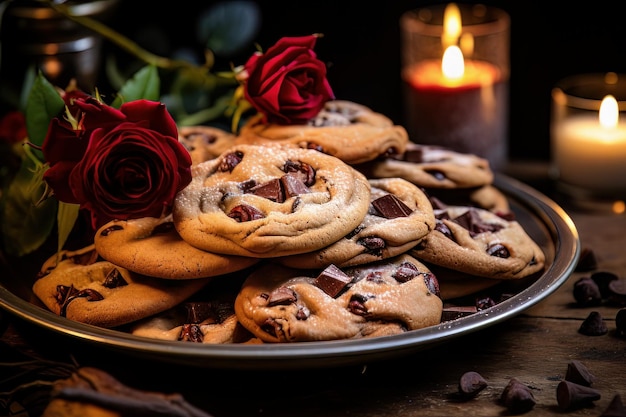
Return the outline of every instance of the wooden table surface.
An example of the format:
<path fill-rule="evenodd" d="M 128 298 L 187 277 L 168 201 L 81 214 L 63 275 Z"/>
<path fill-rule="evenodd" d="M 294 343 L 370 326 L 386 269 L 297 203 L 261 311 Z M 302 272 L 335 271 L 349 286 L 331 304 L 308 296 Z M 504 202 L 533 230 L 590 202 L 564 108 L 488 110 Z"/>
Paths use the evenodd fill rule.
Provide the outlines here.
<path fill-rule="evenodd" d="M 600 416 L 616 394 L 626 401 L 626 339 L 615 335 L 615 316 L 619 308 L 614 306 L 577 307 L 573 295 L 573 283 L 582 276 L 589 276 L 591 272 L 575 272 L 557 291 L 538 304 L 512 319 L 417 353 L 361 365 L 336 368 L 281 371 L 245 371 L 210 369 L 161 363 L 101 350 L 43 332 L 38 328 L 0 311 L 2 342 L 0 346 L 0 405 L 9 398 L 7 392 L 28 380 L 35 387 L 43 381 L 55 380 L 54 368 L 59 363 L 98 367 L 130 387 L 149 391 L 182 394 L 186 401 L 214 417 L 273 416 L 479 416 L 483 417 L 511 415 L 499 400 L 504 388 L 513 377 L 528 386 L 535 397 L 536 405 L 525 416 Z M 592 249 L 597 261 L 597 269 L 626 277 L 626 214 L 585 210 L 556 195 L 549 186 L 544 190 L 568 212 L 577 227 L 583 248 Z M 573 360 L 581 361 L 596 378 L 593 387 L 601 393 L 601 398 L 585 408 L 568 411 L 559 410 L 556 395 L 557 384 L 565 377 L 568 363 Z M 487 380 L 488 386 L 476 398 L 460 401 L 457 394 L 459 378 L 466 371 L 477 371 Z M 581 322 L 593 311 L 600 312 L 610 332 L 600 336 L 585 336 L 578 332 Z M 43 405 L 39 404 L 20 416 L 35 416 Z M 547 185 L 530 177 L 521 179 L 536 187 Z M 18 362 L 33 358 L 40 360 L 26 367 Z M 14 377 L 18 368 L 30 369 L 28 373 Z"/>

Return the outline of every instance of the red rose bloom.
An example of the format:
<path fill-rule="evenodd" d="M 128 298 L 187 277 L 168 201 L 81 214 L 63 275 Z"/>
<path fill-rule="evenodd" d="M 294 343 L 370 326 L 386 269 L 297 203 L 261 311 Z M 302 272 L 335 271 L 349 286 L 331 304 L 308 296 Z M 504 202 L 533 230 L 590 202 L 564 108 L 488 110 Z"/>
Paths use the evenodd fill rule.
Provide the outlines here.
<path fill-rule="evenodd" d="M 162 216 L 171 208 L 175 195 L 191 181 L 191 159 L 188 152 L 178 140 L 177 126 L 163 104 L 146 100 L 141 100 L 125 103 L 118 111 L 91 98 L 74 100 L 74 104 L 78 110 L 73 116 L 78 122 L 78 131 L 66 119 L 56 118 L 51 123 L 43 147 L 44 156 L 51 166 L 43 176 L 60 201 L 77 204 L 90 212 L 92 226 L 95 230 L 110 220 Z"/>
<path fill-rule="evenodd" d="M 257 111 L 263 114 L 268 122 L 283 124 L 304 124 L 317 115 L 327 101 L 334 99 L 334 95 L 326 77 L 326 65 L 318 59 L 313 49 L 317 39 L 315 35 L 301 37 L 284 37 L 264 53 L 255 53 L 244 66 L 247 76 L 245 87 L 245 97 Z"/>

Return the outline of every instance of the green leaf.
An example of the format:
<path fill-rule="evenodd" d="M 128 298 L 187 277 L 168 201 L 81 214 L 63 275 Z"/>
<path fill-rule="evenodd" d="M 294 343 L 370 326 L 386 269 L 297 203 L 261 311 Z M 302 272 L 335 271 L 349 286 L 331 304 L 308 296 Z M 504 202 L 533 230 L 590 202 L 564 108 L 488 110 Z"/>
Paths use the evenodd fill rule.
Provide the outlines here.
<path fill-rule="evenodd" d="M 49 198 L 39 202 L 40 198 L 44 194 L 45 184 L 40 176 L 43 165 L 37 163 L 28 157 L 24 157 L 21 165 L 13 181 L 6 190 L 3 196 L 2 224 L 1 224 L 3 244 L 7 252 L 12 255 L 21 256 L 32 252 L 39 248 L 48 238 L 54 227 L 57 202 L 54 198 Z"/>
<path fill-rule="evenodd" d="M 160 97 L 160 80 L 157 67 L 152 65 L 148 65 L 139 70 L 130 81 L 129 79 L 120 90 L 117 96 L 111 105 L 113 108 L 120 108 L 122 103 L 141 99 L 145 99 L 155 101 L 159 101 Z"/>
<path fill-rule="evenodd" d="M 240 0 L 236 1 L 221 1 L 201 14 L 198 23 L 198 39 L 217 55 L 231 55 L 250 45 L 260 29 L 261 17 L 259 6 L 251 1 Z"/>
<path fill-rule="evenodd" d="M 75 224 L 79 214 L 79 210 L 80 206 L 77 204 L 72 204 L 61 202 L 59 202 L 57 217 L 58 231 L 58 251 L 62 250 Z"/>
<path fill-rule="evenodd" d="M 26 119 L 26 126 L 30 142 L 38 146 L 42 145 L 47 133 L 48 127 L 51 119 L 57 116 L 63 111 L 65 104 L 55 87 L 40 73 L 35 79 L 29 94 L 24 112 Z"/>

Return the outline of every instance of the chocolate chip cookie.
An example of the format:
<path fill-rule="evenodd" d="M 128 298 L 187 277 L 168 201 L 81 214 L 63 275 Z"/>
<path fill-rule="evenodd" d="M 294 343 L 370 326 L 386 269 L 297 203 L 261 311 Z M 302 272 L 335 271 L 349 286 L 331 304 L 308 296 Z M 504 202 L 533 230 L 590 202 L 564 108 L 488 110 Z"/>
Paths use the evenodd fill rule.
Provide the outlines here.
<path fill-rule="evenodd" d="M 289 144 L 303 148 L 315 149 L 326 154 L 334 156 L 349 164 L 354 164 L 372 160 L 380 156 L 398 154 L 403 152 L 408 141 L 408 135 L 404 127 L 395 124 L 387 117 L 364 106 L 350 101 L 340 100 L 332 100 L 327 102 L 321 112 L 306 125 L 283 125 L 263 123 L 259 118 L 250 120 L 247 124 L 243 126 L 236 140 L 237 144 Z"/>
<path fill-rule="evenodd" d="M 400 255 L 413 247 L 434 228 L 435 220 L 433 209 L 427 196 L 420 188 L 403 179 L 397 178 L 370 179 L 371 194 L 369 211 L 359 226 L 338 241 L 323 249 L 303 254 L 277 258 L 277 262 L 293 268 L 324 268 L 331 264 L 341 267 L 353 266 L 378 261 Z"/>
<path fill-rule="evenodd" d="M 215 159 L 193 166 L 191 183 L 177 195 L 173 209 L 174 224 L 182 239 L 200 249 L 214 253 L 265 258 L 283 256 L 314 251 L 330 245 L 354 230 L 362 221 L 369 209 L 370 187 L 366 178 L 352 167 L 335 157 L 313 150 L 294 147 L 247 145 L 237 145 Z"/>
<path fill-rule="evenodd" d="M 490 211 L 481 208 L 462 206 L 447 206 L 443 208 L 434 208 L 437 223 L 433 231 L 426 236 L 420 243 L 410 250 L 411 254 L 421 260 L 472 275 L 497 279 L 519 279 L 540 271 L 545 267 L 545 253 L 517 221 L 501 217 Z"/>
<path fill-rule="evenodd" d="M 208 283 L 209 278 L 190 280 L 168 280 L 149 277 L 131 272 L 126 269 L 91 256 L 85 252 L 79 258 L 65 256 L 60 262 L 52 261 L 46 262 L 39 278 L 34 283 L 32 289 L 37 298 L 52 312 L 71 320 L 107 328 L 117 327 L 164 311 L 180 303 L 199 290 Z M 56 267 L 49 269 L 51 263 L 56 263 Z"/>
<path fill-rule="evenodd" d="M 235 312 L 241 324 L 257 337 L 265 342 L 298 342 L 362 338 L 397 334 L 438 324 L 441 318 L 443 302 L 438 295 L 438 285 L 436 277 L 421 262 L 406 254 L 397 257 L 361 266 L 341 269 L 333 265 L 323 270 L 297 270 L 273 263 L 267 263 L 251 274 L 245 282 L 235 301 Z"/>
<path fill-rule="evenodd" d="M 175 229 L 171 215 L 160 219 L 150 217 L 128 220 L 114 220 L 103 226 L 96 232 L 94 242 L 96 250 L 100 256 L 114 264 L 140 274 L 167 279 L 192 279 L 217 276 L 226 274 L 244 269 L 258 262 L 258 258 L 211 253 L 197 248 L 184 241 Z"/>

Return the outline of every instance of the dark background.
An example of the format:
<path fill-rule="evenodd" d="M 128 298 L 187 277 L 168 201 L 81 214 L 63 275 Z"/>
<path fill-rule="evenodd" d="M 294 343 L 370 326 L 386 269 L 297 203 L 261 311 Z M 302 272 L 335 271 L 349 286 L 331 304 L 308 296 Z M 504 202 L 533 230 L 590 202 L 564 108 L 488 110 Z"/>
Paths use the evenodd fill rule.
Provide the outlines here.
<path fill-rule="evenodd" d="M 623 14 L 615 8 L 618 3 L 601 0 L 590 2 L 548 1 L 523 1 L 502 0 L 482 2 L 506 10 L 511 18 L 511 67 L 510 90 L 510 156 L 514 159 L 549 159 L 549 126 L 551 90 L 559 79 L 569 75 L 587 72 L 626 72 L 626 21 Z M 323 33 L 324 37 L 315 45 L 318 56 L 329 64 L 328 76 L 337 98 L 355 101 L 387 115 L 399 124 L 403 124 L 403 109 L 400 73 L 400 39 L 399 18 L 406 11 L 438 2 L 393 0 L 368 2 L 335 0 L 310 2 L 296 1 L 259 1 L 263 21 L 257 42 L 263 47 L 271 46 L 280 37 Z M 164 28 L 169 26 L 178 39 L 193 38 L 195 10 L 207 7 L 207 2 L 178 1 L 180 7 L 157 10 Z"/>
<path fill-rule="evenodd" d="M 511 18 L 511 56 L 509 149 L 511 159 L 533 159 L 546 160 L 550 157 L 549 128 L 551 89 L 560 78 L 579 73 L 612 71 L 626 74 L 626 21 L 614 2 L 599 0 L 585 3 L 560 1 L 525 1 L 501 0 L 482 2 L 506 10 Z M 321 32 L 325 36 L 318 41 L 315 49 L 319 58 L 329 64 L 328 78 L 337 98 L 358 102 L 390 117 L 396 124 L 403 124 L 403 104 L 400 74 L 400 17 L 405 11 L 439 2 L 418 0 L 358 1 L 316 1 L 312 2 L 278 0 L 257 2 L 262 19 L 256 42 L 264 48 L 271 46 L 282 36 L 298 36 Z M 125 35 L 141 43 L 158 30 L 165 36 L 157 42 L 158 53 L 167 54 L 194 41 L 198 15 L 216 2 L 211 1 L 179 0 L 175 2 L 156 2 L 152 0 L 121 0 L 109 23 Z M 243 65 L 255 47 L 251 44 L 249 49 L 233 59 L 236 65 Z"/>

